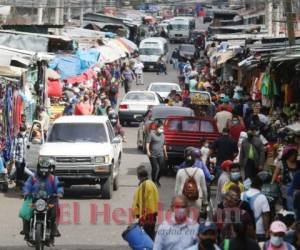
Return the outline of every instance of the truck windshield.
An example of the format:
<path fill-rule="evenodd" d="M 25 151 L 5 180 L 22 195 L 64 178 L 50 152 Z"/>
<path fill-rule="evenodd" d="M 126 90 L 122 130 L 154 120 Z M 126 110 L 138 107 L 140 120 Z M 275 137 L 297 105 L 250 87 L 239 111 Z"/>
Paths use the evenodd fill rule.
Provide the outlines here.
<path fill-rule="evenodd" d="M 158 56 L 162 54 L 160 49 L 152 48 L 141 48 L 140 50 L 140 54 L 143 55 L 158 55 Z"/>
<path fill-rule="evenodd" d="M 85 142 L 104 143 L 108 141 L 106 132 L 105 128 L 103 124 L 87 123 L 76 123 L 72 124 L 68 123 L 59 123 L 53 125 L 52 129 L 48 138 L 48 142 L 65 142 L 69 143 L 78 142 Z"/>

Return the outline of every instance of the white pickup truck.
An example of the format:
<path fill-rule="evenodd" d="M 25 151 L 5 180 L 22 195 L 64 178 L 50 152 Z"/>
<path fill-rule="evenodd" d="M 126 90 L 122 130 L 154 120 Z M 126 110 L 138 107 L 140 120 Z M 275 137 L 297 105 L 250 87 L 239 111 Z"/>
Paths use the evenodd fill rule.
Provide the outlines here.
<path fill-rule="evenodd" d="M 29 168 L 35 168 L 37 164 L 50 159 L 54 161 L 56 168 L 56 174 L 64 184 L 66 188 L 73 185 L 83 185 L 88 184 L 90 185 L 101 184 L 101 197 L 105 199 L 110 199 L 114 190 L 118 190 L 118 184 L 119 170 L 122 154 L 122 141 L 120 137 L 114 135 L 114 131 L 110 122 L 106 116 L 63 116 L 56 120 L 48 133 L 47 139 L 44 143 L 43 129 L 39 122 L 34 122 L 33 126 L 30 132 L 27 156 L 27 164 Z"/>

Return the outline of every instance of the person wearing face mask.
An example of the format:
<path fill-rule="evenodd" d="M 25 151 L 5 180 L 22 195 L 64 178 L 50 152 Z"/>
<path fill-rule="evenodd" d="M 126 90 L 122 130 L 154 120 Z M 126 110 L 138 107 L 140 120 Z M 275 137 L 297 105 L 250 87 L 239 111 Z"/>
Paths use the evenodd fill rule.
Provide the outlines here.
<path fill-rule="evenodd" d="M 185 196 L 176 196 L 172 199 L 171 212 L 171 216 L 166 216 L 166 220 L 159 226 L 157 231 L 154 243 L 153 250 L 182 250 L 187 248 L 193 246 L 197 240 L 197 236 L 199 225 L 195 220 L 193 220 L 189 217 L 188 206 L 188 202 Z"/>
<path fill-rule="evenodd" d="M 228 120 L 227 125 L 228 130 L 229 128 L 229 135 L 237 142 L 239 139 L 241 132 L 245 131 L 245 126 L 243 121 L 242 118 L 235 114 L 233 114 L 233 116 L 231 120 Z"/>
<path fill-rule="evenodd" d="M 251 126 L 249 129 L 248 134 L 247 133 L 248 138 L 244 140 L 243 140 L 240 151 L 240 156 L 239 161 L 242 167 L 244 167 L 245 171 L 245 178 L 249 178 L 251 179 L 255 177 L 259 171 L 263 170 L 265 162 L 265 148 L 263 143 L 259 137 L 257 135 L 258 130 L 255 126 Z"/>
<path fill-rule="evenodd" d="M 225 184 L 230 181 L 230 168 L 233 163 L 231 160 L 225 160 L 221 165 L 222 174 L 220 176 L 218 180 L 217 188 L 216 201 L 216 205 L 217 205 L 222 202 L 223 198 L 223 194 L 222 191 Z"/>
<path fill-rule="evenodd" d="M 149 158 L 152 170 L 152 180 L 156 183 L 159 188 L 160 186 L 160 181 L 159 183 L 161 171 L 164 170 L 165 165 L 165 161 L 168 157 L 166 148 L 165 143 L 165 138 L 163 132 L 163 125 L 160 121 L 159 123 L 158 121 L 156 130 L 150 132 L 146 140 L 146 148 L 147 154 Z"/>
<path fill-rule="evenodd" d="M 264 241 L 268 236 L 268 232 L 267 230 L 269 226 L 270 216 L 270 208 L 269 203 L 266 196 L 262 193 L 261 194 L 261 189 L 263 184 L 262 181 L 258 175 L 253 179 L 250 189 L 246 191 L 241 194 L 241 200 L 248 202 L 253 212 L 255 218 L 256 230 L 256 238 L 260 241 Z"/>
<path fill-rule="evenodd" d="M 108 117 L 111 123 L 111 125 L 112 125 L 116 136 L 121 136 L 124 143 L 125 142 L 126 142 L 125 132 L 123 128 L 119 122 L 119 120 L 118 116 L 113 109 L 112 111 L 108 112 Z"/>
<path fill-rule="evenodd" d="M 242 183 L 241 169 L 240 165 L 238 163 L 234 163 L 232 164 L 231 164 L 229 173 L 230 177 L 230 180 L 224 184 L 222 191 L 223 194 L 225 194 L 231 187 L 237 185 L 239 188 L 241 193 L 242 192 L 244 191 L 243 181 Z"/>
<path fill-rule="evenodd" d="M 27 142 L 26 131 L 27 129 L 25 125 L 21 125 L 19 132 L 13 142 L 13 148 L 12 146 L 13 152 L 13 158 L 14 166 L 10 174 L 10 176 L 11 180 L 15 174 L 15 177 L 16 185 L 19 189 L 23 184 L 24 177 L 24 173 L 25 173 L 31 176 L 34 174 L 27 168 L 26 167 L 26 156 Z"/>
<path fill-rule="evenodd" d="M 201 223 L 199 226 L 198 232 L 198 236 L 199 242 L 191 247 L 184 250 L 220 250 L 220 248 L 216 245 L 217 237 L 217 229 L 215 224 L 211 222 L 207 221 L 208 222 Z"/>
<path fill-rule="evenodd" d="M 154 240 L 155 234 L 155 229 L 156 219 L 158 211 L 159 193 L 155 184 L 155 183 L 148 179 L 148 172 L 145 166 L 142 165 L 137 168 L 137 175 L 139 182 L 138 188 L 136 190 L 134 196 L 133 203 L 132 207 L 134 215 L 139 221 L 140 226 L 142 226 L 146 233 Z"/>
<path fill-rule="evenodd" d="M 187 198 L 189 206 L 195 208 L 199 211 L 204 205 L 204 208 L 207 204 L 207 197 L 208 197 L 206 184 L 205 175 L 202 169 L 195 166 L 195 158 L 193 154 L 193 148 L 189 149 L 188 147 L 185 151 L 185 163 L 184 168 L 182 168 L 177 172 L 175 184 L 175 195 L 186 195 L 185 193 L 185 189 L 188 184 L 189 186 L 189 179 L 193 177 L 194 183 L 194 185 L 197 190 L 194 192 L 198 192 L 198 196 L 194 199 Z"/>
<path fill-rule="evenodd" d="M 279 221 L 275 221 L 271 224 L 270 229 L 270 240 L 263 242 L 260 243 L 260 246 L 261 250 L 295 250 L 294 246 L 293 246 L 289 243 L 284 241 L 284 236 L 285 236 L 287 232 L 287 228 L 285 224 L 283 222 Z"/>

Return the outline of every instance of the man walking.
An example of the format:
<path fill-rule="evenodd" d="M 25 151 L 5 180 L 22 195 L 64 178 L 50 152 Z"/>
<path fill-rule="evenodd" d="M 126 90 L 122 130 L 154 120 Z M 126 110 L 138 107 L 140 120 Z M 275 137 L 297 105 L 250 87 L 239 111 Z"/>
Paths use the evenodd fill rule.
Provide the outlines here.
<path fill-rule="evenodd" d="M 159 188 L 160 186 L 160 182 L 159 182 L 161 170 L 164 168 L 165 164 L 165 159 L 167 159 L 167 153 L 165 144 L 165 140 L 163 132 L 163 125 L 160 121 L 159 123 L 158 121 L 156 131 L 152 132 L 150 132 L 146 142 L 146 146 L 147 154 L 150 160 L 152 171 L 151 176 L 152 174 L 152 180 Z"/>
<path fill-rule="evenodd" d="M 248 139 L 245 139 L 242 143 L 240 151 L 240 163 L 243 168 L 244 166 L 245 172 L 245 179 L 248 178 L 253 179 L 259 171 L 263 170 L 264 165 L 265 161 L 265 149 L 263 144 L 261 140 L 257 135 L 257 129 L 255 126 L 251 126 L 248 132 Z"/>
<path fill-rule="evenodd" d="M 127 67 L 126 65 L 125 69 L 122 74 L 122 77 L 124 81 L 124 85 L 125 93 L 128 93 L 131 89 L 133 80 L 135 79 L 135 76 L 133 72 L 128 65 Z"/>
<path fill-rule="evenodd" d="M 216 155 L 217 160 L 216 167 L 216 172 L 217 178 L 221 173 L 220 166 L 225 160 L 229 160 L 233 161 L 237 155 L 238 154 L 238 150 L 237 143 L 233 139 L 229 137 L 229 130 L 226 128 L 224 128 L 221 137 L 220 137 L 214 141 L 210 148 L 210 152 L 211 156 L 212 154 Z"/>
<path fill-rule="evenodd" d="M 135 217 L 139 219 L 139 223 L 143 228 L 148 235 L 154 240 L 155 232 L 155 227 L 158 210 L 159 194 L 155 183 L 148 179 L 148 174 L 147 170 L 145 166 L 142 165 L 137 168 L 137 176 L 139 181 L 139 185 L 135 192 L 132 206 L 134 213 Z"/>

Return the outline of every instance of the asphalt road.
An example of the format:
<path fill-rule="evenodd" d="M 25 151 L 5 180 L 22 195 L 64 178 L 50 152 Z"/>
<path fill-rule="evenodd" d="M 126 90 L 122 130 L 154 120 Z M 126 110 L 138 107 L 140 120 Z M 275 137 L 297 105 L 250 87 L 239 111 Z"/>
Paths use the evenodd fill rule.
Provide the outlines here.
<path fill-rule="evenodd" d="M 123 144 L 123 157 L 121 165 L 120 182 L 120 187 L 118 191 L 114 192 L 112 200 L 101 200 L 99 197 L 99 187 L 78 187 L 67 190 L 65 196 L 60 203 L 64 207 L 61 225 L 59 226 L 62 236 L 56 240 L 56 247 L 51 249 L 79 249 L 83 250 L 96 249 L 109 249 L 114 250 L 125 249 L 129 249 L 126 242 L 122 239 L 121 235 L 131 221 L 128 210 L 131 206 L 134 191 L 138 183 L 136 176 L 136 169 L 138 165 L 143 164 L 150 167 L 147 157 L 136 149 L 137 133 L 137 124 L 125 128 L 127 140 L 129 142 Z M 21 221 L 18 217 L 18 212 L 22 203 L 21 195 L 12 190 L 5 194 L 0 193 L 0 250 L 20 249 L 21 250 L 30 249 L 23 240 L 23 237 L 19 233 L 21 229 Z M 163 177 L 161 181 L 160 196 L 160 200 L 165 208 L 169 208 L 171 199 L 174 193 L 174 177 Z M 135 86 L 134 89 L 145 89 L 150 82 L 159 81 L 166 81 L 177 82 L 176 72 L 171 69 L 171 65 L 168 65 L 168 75 L 164 76 L 157 76 L 155 73 L 147 72 L 144 75 L 145 86 Z M 171 45 L 171 52 L 175 45 Z"/>

